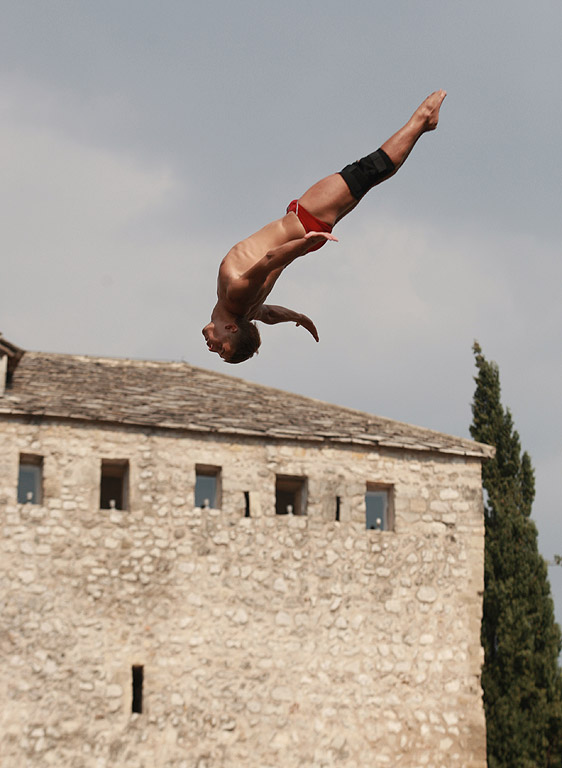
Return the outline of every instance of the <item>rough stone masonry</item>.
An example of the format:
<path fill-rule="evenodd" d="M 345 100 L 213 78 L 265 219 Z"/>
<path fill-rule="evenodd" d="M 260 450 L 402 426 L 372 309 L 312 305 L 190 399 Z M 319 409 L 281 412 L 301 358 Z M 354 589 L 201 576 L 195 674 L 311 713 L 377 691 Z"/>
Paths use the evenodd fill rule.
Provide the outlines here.
<path fill-rule="evenodd" d="M 196 400 L 202 376 L 219 403 L 237 388 L 237 380 L 178 364 L 155 364 L 24 353 L 0 399 L 1 668 L 0 752 L 4 768 L 47 766 L 82 768 L 215 768 L 372 767 L 483 768 L 486 764 L 479 633 L 483 582 L 483 526 L 481 460 L 491 453 L 485 446 L 252 385 L 257 413 L 228 423 L 229 408 L 209 415 Z M 100 509 L 100 474 L 103 460 L 128 461 L 126 509 Z M 365 529 L 365 489 L 370 482 L 390 489 L 394 530 Z M 276 515 L 276 476 L 306 478 L 306 515 Z M 41 458 L 42 485 L 40 503 L 18 503 L 18 471 L 23 457 Z M 220 468 L 220 510 L 194 506 L 197 466 Z M 141 712 L 133 712 L 133 668 L 142 668 L 141 694 Z M 191 398 L 190 412 L 180 417 L 172 404 Z M 268 402 L 280 410 L 267 428 Z M 291 436 L 272 436 L 267 429 L 292 430 Z"/>

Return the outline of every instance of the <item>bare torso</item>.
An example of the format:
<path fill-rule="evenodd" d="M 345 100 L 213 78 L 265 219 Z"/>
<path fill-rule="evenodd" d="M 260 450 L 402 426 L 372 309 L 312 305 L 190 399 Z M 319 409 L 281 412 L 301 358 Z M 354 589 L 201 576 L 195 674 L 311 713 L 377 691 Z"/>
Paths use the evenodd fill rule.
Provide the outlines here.
<path fill-rule="evenodd" d="M 250 320 L 254 318 L 270 293 L 283 269 L 277 269 L 270 273 L 260 288 L 256 292 L 251 301 L 242 303 L 233 299 L 232 294 L 233 290 L 250 268 L 258 262 L 270 251 L 290 241 L 303 237 L 305 230 L 295 213 L 288 213 L 283 217 L 268 224 L 257 232 L 237 244 L 229 251 L 220 264 L 217 286 L 218 302 L 224 306 L 227 310 Z"/>

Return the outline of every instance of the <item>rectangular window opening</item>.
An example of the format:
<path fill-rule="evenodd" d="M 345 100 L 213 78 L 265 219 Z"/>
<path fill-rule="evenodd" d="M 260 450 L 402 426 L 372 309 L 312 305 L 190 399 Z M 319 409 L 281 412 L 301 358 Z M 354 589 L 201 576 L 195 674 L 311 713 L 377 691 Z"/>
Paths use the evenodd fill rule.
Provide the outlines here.
<path fill-rule="evenodd" d="M 221 468 L 217 466 L 197 464 L 196 469 L 195 496 L 195 507 L 206 508 L 220 509 L 221 503 Z"/>
<path fill-rule="evenodd" d="M 18 482 L 18 503 L 23 504 L 42 504 L 43 459 L 43 456 L 28 454 L 20 454 Z"/>
<path fill-rule="evenodd" d="M 340 496 L 336 496 L 336 504 L 335 519 L 338 523 L 340 520 L 341 502 L 341 498 Z"/>
<path fill-rule="evenodd" d="M 100 498 L 100 509 L 112 509 L 125 510 L 128 506 L 128 487 L 129 465 L 128 460 L 109 460 L 103 459 L 101 465 Z"/>
<path fill-rule="evenodd" d="M 143 690 L 144 668 L 142 665 L 134 665 L 132 668 L 132 713 L 142 713 L 143 703 Z"/>
<path fill-rule="evenodd" d="M 307 514 L 307 477 L 278 475 L 276 478 L 276 515 L 283 515 L 290 514 L 302 516 Z"/>
<path fill-rule="evenodd" d="M 367 530 L 376 530 L 385 531 L 394 530 L 393 486 L 380 484 L 373 483 L 367 483 L 367 487 L 365 497 L 366 519 L 366 526 Z"/>
<path fill-rule="evenodd" d="M 250 517 L 250 493 L 247 491 L 244 492 L 245 506 L 245 517 L 248 518 Z"/>

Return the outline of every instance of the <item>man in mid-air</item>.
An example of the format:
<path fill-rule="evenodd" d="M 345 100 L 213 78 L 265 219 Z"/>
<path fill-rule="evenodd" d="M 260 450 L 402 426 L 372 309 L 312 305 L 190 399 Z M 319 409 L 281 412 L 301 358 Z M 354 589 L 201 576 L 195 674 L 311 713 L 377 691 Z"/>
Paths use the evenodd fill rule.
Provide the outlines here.
<path fill-rule="evenodd" d="M 257 351 L 261 343 L 260 335 L 254 321 L 270 324 L 293 322 L 306 328 L 318 342 L 318 333 L 312 320 L 305 315 L 283 307 L 264 303 L 283 270 L 297 258 L 321 247 L 329 240 L 337 240 L 331 233 L 335 224 L 351 211 L 370 189 L 396 173 L 422 134 L 437 128 L 440 107 L 447 93 L 441 89 L 427 97 L 404 126 L 373 153 L 316 183 L 299 198 L 290 204 L 285 215 L 234 246 L 221 261 L 218 275 L 217 300 L 209 322 L 202 331 L 210 351 L 218 353 L 226 362 L 238 363 L 248 359 Z"/>

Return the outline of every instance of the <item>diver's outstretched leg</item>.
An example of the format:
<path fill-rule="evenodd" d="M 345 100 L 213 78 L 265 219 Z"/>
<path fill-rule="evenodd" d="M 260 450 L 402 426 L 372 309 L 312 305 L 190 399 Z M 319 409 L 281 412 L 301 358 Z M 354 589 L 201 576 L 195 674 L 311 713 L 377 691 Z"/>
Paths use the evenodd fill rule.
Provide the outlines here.
<path fill-rule="evenodd" d="M 427 97 L 404 126 L 383 144 L 379 150 L 346 167 L 339 173 L 331 174 L 310 187 L 299 199 L 299 203 L 314 216 L 324 222 L 333 225 L 350 212 L 370 189 L 395 174 L 404 162 L 423 133 L 434 130 L 438 125 L 440 107 L 446 95 L 446 91 L 440 90 Z"/>

